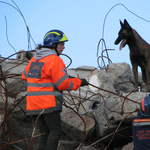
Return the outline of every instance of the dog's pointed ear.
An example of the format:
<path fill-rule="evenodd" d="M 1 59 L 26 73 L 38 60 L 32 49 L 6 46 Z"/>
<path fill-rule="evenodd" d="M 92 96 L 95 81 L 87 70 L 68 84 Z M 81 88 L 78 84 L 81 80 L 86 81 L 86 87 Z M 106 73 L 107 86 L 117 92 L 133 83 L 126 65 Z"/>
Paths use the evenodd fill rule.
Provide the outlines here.
<path fill-rule="evenodd" d="M 124 27 L 124 25 L 121 21 L 120 19 L 120 23 L 121 27 Z"/>
<path fill-rule="evenodd" d="M 129 24 L 125 18 L 124 20 L 124 27 L 129 30 L 131 30 L 132 29 L 130 25 Z"/>

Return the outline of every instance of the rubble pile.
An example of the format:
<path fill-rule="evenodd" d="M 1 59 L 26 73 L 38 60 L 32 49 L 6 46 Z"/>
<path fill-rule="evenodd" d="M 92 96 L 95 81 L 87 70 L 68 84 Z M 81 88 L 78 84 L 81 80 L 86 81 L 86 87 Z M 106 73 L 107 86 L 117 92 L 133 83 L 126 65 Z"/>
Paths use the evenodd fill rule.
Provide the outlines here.
<path fill-rule="evenodd" d="M 70 150 L 82 148 L 84 150 L 102 150 L 106 148 L 112 150 L 132 150 L 133 146 L 132 141 L 132 121 L 136 116 L 139 108 L 139 104 L 141 101 L 148 93 L 139 91 L 137 92 L 131 92 L 134 88 L 133 83 L 133 78 L 129 64 L 123 63 L 113 63 L 108 65 L 106 70 L 100 70 L 94 67 L 84 66 L 74 69 L 68 69 L 68 75 L 81 78 L 86 78 L 90 84 L 89 86 L 82 87 L 78 90 L 69 92 L 64 90 L 64 99 L 63 110 L 61 114 L 63 131 L 58 150 Z M 9 135 L 9 141 L 14 140 L 19 142 L 13 142 L 12 144 L 26 150 L 32 147 L 35 150 L 37 149 L 40 136 L 37 126 L 36 129 L 36 138 L 31 137 L 34 125 L 32 117 L 26 116 L 25 111 L 26 101 L 25 103 L 26 91 L 26 82 L 22 80 L 20 75 L 24 69 L 28 62 L 23 63 L 16 60 L 8 60 L 1 63 L 2 72 L 6 79 L 1 81 L 2 87 L 1 87 L 0 110 L 0 126 L 2 140 L 8 140 L 7 136 Z M 139 85 L 143 84 L 140 72 L 139 74 Z M 9 127 L 4 125 L 9 124 Z"/>

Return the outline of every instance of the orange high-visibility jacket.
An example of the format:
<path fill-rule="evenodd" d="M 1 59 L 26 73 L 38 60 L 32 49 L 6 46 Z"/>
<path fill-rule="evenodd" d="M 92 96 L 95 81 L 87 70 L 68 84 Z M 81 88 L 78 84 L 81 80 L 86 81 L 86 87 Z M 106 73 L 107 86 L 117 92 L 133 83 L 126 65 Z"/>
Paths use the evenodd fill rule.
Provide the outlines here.
<path fill-rule="evenodd" d="M 26 103 L 27 101 L 26 107 L 26 111 L 27 115 L 38 115 L 44 108 L 44 114 L 59 110 L 61 111 L 62 109 L 62 104 L 63 96 L 61 91 L 68 90 L 68 91 L 72 90 L 76 90 L 80 87 L 81 83 L 81 80 L 77 78 L 69 78 L 66 67 L 64 63 L 60 57 L 52 50 L 47 48 L 42 48 L 41 50 L 37 50 L 37 55 L 31 58 L 30 62 L 28 64 L 25 68 L 22 74 L 22 79 L 27 80 L 27 92 Z M 42 51 L 47 52 L 47 53 L 43 55 Z"/>

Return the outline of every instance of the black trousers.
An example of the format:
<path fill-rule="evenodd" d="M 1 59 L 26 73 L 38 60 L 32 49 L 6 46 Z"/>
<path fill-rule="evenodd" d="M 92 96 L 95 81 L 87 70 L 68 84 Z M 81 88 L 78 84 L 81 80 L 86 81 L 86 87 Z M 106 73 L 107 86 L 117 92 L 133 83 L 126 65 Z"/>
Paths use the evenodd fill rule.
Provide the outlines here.
<path fill-rule="evenodd" d="M 39 128 L 41 133 L 45 133 L 45 134 L 41 136 L 39 144 L 39 146 L 38 150 L 57 150 L 59 140 L 61 136 L 61 121 L 60 112 L 58 111 L 54 112 L 48 114 L 44 114 L 40 116 L 38 120 L 37 125 Z"/>

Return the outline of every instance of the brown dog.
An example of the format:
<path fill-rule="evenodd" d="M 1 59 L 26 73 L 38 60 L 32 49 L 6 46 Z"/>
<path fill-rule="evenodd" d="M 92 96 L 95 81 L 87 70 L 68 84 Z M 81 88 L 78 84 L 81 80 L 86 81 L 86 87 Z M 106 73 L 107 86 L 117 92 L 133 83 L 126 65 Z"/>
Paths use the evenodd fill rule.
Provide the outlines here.
<path fill-rule="evenodd" d="M 120 50 L 127 44 L 129 46 L 130 52 L 130 58 L 132 66 L 132 71 L 134 79 L 134 91 L 138 91 L 138 70 L 137 72 L 138 66 L 140 66 L 142 73 L 142 78 L 144 82 L 147 86 L 147 91 L 150 91 L 150 46 L 146 41 L 142 39 L 138 33 L 133 29 L 131 27 L 125 19 L 124 22 L 124 24 L 120 21 L 121 28 L 118 34 L 118 38 L 116 40 L 114 44 L 118 45 L 121 41 Z"/>

